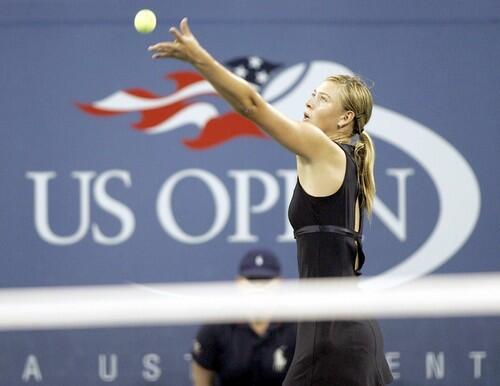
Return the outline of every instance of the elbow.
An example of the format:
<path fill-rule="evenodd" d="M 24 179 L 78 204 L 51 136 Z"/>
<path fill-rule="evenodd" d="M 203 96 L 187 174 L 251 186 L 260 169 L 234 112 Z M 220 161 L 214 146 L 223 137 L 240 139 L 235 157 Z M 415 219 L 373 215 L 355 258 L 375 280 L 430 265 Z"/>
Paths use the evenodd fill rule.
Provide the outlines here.
<path fill-rule="evenodd" d="M 250 94 L 246 96 L 243 102 L 237 109 L 237 112 L 246 118 L 253 121 L 255 116 L 258 115 L 258 112 L 263 104 L 265 103 L 261 96 L 253 90 Z"/>
<path fill-rule="evenodd" d="M 253 120 L 252 118 L 255 117 L 256 107 L 257 106 L 249 104 L 244 106 L 243 106 L 238 109 L 238 113 L 244 117 L 248 119 Z"/>

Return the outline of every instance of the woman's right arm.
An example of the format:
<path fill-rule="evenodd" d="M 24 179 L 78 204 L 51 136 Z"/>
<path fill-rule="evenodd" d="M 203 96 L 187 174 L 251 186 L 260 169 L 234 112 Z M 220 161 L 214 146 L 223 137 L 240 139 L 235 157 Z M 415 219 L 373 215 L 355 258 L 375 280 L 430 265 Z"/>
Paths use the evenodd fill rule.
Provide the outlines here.
<path fill-rule="evenodd" d="M 193 360 L 191 363 L 191 372 L 192 376 L 193 386 L 213 386 L 215 377 L 215 372 L 204 368 L 198 364 Z"/>

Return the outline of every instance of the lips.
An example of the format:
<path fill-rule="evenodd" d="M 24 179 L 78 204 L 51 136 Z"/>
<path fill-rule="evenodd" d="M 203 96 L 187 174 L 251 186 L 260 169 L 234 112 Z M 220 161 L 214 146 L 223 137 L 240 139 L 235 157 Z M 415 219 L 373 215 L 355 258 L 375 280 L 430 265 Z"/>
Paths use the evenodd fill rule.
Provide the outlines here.
<path fill-rule="evenodd" d="M 310 115 L 308 113 L 304 112 L 303 117 L 304 120 L 308 120 L 310 119 Z"/>

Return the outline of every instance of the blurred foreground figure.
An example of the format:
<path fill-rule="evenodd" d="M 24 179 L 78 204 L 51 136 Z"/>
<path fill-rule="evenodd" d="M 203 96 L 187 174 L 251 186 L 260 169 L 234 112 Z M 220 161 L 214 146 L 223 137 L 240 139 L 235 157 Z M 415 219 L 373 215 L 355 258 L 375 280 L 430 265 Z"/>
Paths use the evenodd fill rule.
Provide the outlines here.
<path fill-rule="evenodd" d="M 192 373 L 194 386 L 211 386 L 215 384 L 222 386 L 281 386 L 292 359 L 295 346 L 296 330 L 295 324 L 287 323 L 273 323 L 263 320 L 256 320 L 248 323 L 219 325 L 205 325 L 201 327 L 193 344 L 192 357 Z M 278 259 L 269 251 L 261 250 L 252 250 L 245 255 L 241 261 L 237 281 L 248 290 L 258 290 L 272 284 L 279 279 L 280 267 Z"/>

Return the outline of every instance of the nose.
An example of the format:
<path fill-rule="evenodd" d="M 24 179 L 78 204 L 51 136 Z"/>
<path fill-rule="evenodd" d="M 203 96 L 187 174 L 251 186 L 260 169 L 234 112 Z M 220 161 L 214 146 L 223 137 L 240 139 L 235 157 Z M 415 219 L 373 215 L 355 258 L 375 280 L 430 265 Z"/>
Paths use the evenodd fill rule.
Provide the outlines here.
<path fill-rule="evenodd" d="M 307 100 L 305 106 L 306 104 L 306 108 L 310 110 L 313 108 L 314 101 L 312 96 L 310 96 Z"/>

